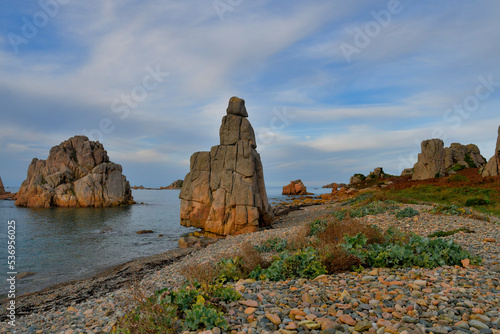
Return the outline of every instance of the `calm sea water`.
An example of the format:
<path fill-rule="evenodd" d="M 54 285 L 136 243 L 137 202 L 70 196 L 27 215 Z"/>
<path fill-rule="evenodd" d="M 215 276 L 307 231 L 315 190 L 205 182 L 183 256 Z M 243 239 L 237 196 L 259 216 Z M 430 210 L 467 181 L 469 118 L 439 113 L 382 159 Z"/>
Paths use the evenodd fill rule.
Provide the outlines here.
<path fill-rule="evenodd" d="M 109 267 L 142 257 L 161 253 L 178 247 L 177 239 L 195 229 L 180 226 L 179 216 L 180 202 L 178 198 L 179 190 L 133 190 L 133 195 L 136 202 L 145 204 L 113 208 L 58 208 L 44 209 L 22 208 L 16 207 L 13 201 L 0 201 L 0 208 L 2 223 L 2 233 L 0 233 L 0 283 L 0 295 L 7 292 L 6 273 L 10 271 L 7 264 L 7 222 L 15 219 L 16 231 L 16 268 L 17 273 L 32 272 L 36 274 L 17 280 L 17 293 L 37 291 L 54 284 L 93 275 Z M 267 189 L 270 202 L 279 202 L 287 197 L 281 195 L 282 188 L 271 187 Z M 330 192 L 331 189 L 314 188 L 308 190 L 318 194 Z M 153 234 L 136 234 L 140 230 L 154 230 Z M 9 188 L 8 191 L 14 192 L 18 189 Z"/>

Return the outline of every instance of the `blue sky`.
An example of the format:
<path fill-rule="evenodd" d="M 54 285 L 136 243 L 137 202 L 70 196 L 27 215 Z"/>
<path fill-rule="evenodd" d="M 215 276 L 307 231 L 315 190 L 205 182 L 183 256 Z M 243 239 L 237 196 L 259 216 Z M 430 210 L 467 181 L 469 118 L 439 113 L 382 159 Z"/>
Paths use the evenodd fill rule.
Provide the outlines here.
<path fill-rule="evenodd" d="M 319 186 L 332 182 L 346 182 L 353 173 L 367 173 L 380 165 L 389 173 L 398 174 L 415 163 L 421 140 L 438 137 L 448 145 L 453 142 L 477 144 L 486 159 L 493 155 L 500 118 L 500 20 L 500 3 L 494 0 L 477 2 L 450 0 L 438 1 L 294 1 L 234 0 L 184 1 L 46 0 L 23 2 L 8 0 L 0 4 L 0 175 L 7 186 L 18 186 L 26 177 L 27 168 L 32 158 L 46 159 L 50 148 L 76 134 L 84 134 L 103 143 L 112 161 L 122 164 L 125 174 L 132 185 L 163 186 L 186 175 L 190 154 L 218 144 L 218 130 L 229 99 L 233 95 L 245 99 L 250 121 L 255 129 L 267 186 L 281 186 L 300 177 L 307 186 Z"/>

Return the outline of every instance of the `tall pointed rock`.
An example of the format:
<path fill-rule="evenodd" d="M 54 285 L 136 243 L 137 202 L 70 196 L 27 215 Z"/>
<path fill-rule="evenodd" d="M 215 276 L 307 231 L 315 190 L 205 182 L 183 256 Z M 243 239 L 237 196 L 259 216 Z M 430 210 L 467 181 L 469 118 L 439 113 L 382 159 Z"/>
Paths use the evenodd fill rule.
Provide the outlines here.
<path fill-rule="evenodd" d="M 245 105 L 245 101 L 236 97 L 232 97 L 227 108 L 227 115 L 223 117 L 219 133 L 220 137 L 220 145 L 213 146 L 209 152 L 197 152 L 192 155 L 190 161 L 190 171 L 185 178 L 180 195 L 181 203 L 181 225 L 197 227 L 219 235 L 239 234 L 257 231 L 260 226 L 271 225 L 273 218 L 272 210 L 268 201 L 264 180 L 262 163 L 256 149 L 256 144 L 254 131 L 249 121 Z"/>

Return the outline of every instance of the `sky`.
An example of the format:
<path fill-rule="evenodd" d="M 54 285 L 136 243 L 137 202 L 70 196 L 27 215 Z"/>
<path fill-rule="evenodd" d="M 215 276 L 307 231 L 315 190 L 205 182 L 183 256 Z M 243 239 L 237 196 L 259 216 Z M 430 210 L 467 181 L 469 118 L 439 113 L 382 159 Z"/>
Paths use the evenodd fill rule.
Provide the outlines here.
<path fill-rule="evenodd" d="M 500 2 L 493 0 L 475 2 L 462 0 L 422 1 L 408 0 L 372 1 L 319 0 L 315 1 L 221 0 L 148 0 L 54 0 L 24 1 L 4 0 L 0 5 L 0 176 L 6 186 L 19 187 L 33 158 L 46 159 L 50 148 L 75 135 L 82 134 L 103 144 L 112 162 L 121 164 L 130 185 L 164 186 L 187 175 L 190 155 L 219 144 L 219 128 L 230 97 L 235 96 L 245 99 L 250 121 L 254 128 L 267 186 L 281 186 L 300 178 L 306 186 L 314 187 L 333 182 L 347 182 L 354 173 L 367 174 L 376 167 L 383 167 L 386 173 L 397 174 L 415 164 L 422 140 L 441 137 L 447 146 L 454 142 L 477 144 L 487 160 L 493 155 L 500 118 Z"/>

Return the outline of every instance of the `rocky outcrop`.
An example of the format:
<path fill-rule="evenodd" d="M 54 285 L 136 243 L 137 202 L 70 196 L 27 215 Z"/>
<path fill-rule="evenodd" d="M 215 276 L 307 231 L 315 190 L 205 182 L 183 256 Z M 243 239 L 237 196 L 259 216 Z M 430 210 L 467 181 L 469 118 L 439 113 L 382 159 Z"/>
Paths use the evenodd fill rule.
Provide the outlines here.
<path fill-rule="evenodd" d="M 348 186 L 344 183 L 333 183 L 329 184 L 322 186 L 322 188 L 339 188 L 346 187 Z"/>
<path fill-rule="evenodd" d="M 384 172 L 382 167 L 376 167 L 375 169 L 366 176 L 360 173 L 357 173 L 353 175 L 350 179 L 349 186 L 352 186 L 363 183 L 365 181 L 373 179 L 380 179 L 386 177 L 387 174 Z"/>
<path fill-rule="evenodd" d="M 274 219 L 268 200 L 264 180 L 263 169 L 260 156 L 255 149 L 257 147 L 253 128 L 247 118 L 247 113 L 244 100 L 232 96 L 227 109 L 227 115 L 223 117 L 219 133 L 220 137 L 220 145 L 213 146 L 210 152 L 197 152 L 192 155 L 190 161 L 190 171 L 185 177 L 180 195 L 181 203 L 181 225 L 201 228 L 206 231 L 220 235 L 240 234 L 257 231 L 259 227 L 270 225 Z"/>
<path fill-rule="evenodd" d="M 486 165 L 482 171 L 482 175 L 483 177 L 500 175 L 500 127 L 499 125 L 498 132 L 497 142 L 496 144 L 495 153 L 493 157 L 488 161 Z"/>
<path fill-rule="evenodd" d="M 311 195 L 312 193 L 307 192 L 307 189 L 300 179 L 298 180 L 293 181 L 288 185 L 283 187 L 282 194 L 283 195 Z"/>
<path fill-rule="evenodd" d="M 16 198 L 15 204 L 19 206 L 36 207 L 107 207 L 133 203 L 129 182 L 123 174 L 121 166 L 110 161 L 106 151 L 100 143 L 91 141 L 85 136 L 75 136 L 52 148 L 49 153 L 47 160 L 33 159 L 28 169 L 27 178 L 22 184 Z"/>
<path fill-rule="evenodd" d="M 481 168 L 486 164 L 486 160 L 484 158 L 480 153 L 479 148 L 473 144 L 463 145 L 459 143 L 452 143 L 449 148 L 445 148 L 445 158 L 444 167 L 447 173 L 451 169 L 476 168 Z"/>
<path fill-rule="evenodd" d="M 176 180 L 168 186 L 166 187 L 160 187 L 160 189 L 181 189 L 183 184 L 183 180 Z"/>
<path fill-rule="evenodd" d="M 444 142 L 440 139 L 432 139 L 428 140 L 424 140 L 421 144 L 421 153 L 418 154 L 418 160 L 414 167 L 414 172 L 412 178 L 414 180 L 422 180 L 442 176 L 444 176 L 445 172 L 444 163 L 445 157 Z"/>
<path fill-rule="evenodd" d="M 414 171 L 413 168 L 408 168 L 406 169 L 405 169 L 402 171 L 400 176 L 412 176 Z"/>
<path fill-rule="evenodd" d="M 0 180 L 0 200 L 12 199 L 11 198 L 15 195 L 10 192 L 5 191 L 5 189 L 1 177 Z"/>
<path fill-rule="evenodd" d="M 444 147 L 444 142 L 440 139 L 431 139 L 425 140 L 421 143 L 421 148 L 422 152 L 418 154 L 418 160 L 413 169 L 414 169 L 412 180 L 422 180 L 444 176 L 448 173 L 453 173 L 461 169 L 468 168 L 482 168 L 486 162 L 481 155 L 478 147 L 474 144 L 464 145 L 457 143 L 453 143 L 447 148 Z"/>

